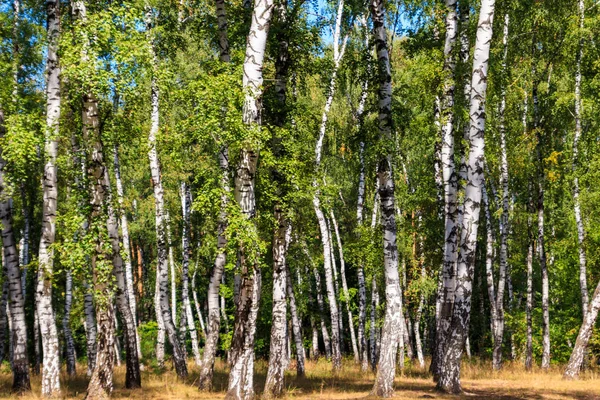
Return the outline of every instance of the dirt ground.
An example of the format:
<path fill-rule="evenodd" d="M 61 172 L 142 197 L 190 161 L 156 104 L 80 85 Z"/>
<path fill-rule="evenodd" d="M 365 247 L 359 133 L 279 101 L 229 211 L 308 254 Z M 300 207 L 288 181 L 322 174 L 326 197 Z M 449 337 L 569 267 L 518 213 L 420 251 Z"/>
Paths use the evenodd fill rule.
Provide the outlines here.
<path fill-rule="evenodd" d="M 527 373 L 520 363 L 506 364 L 501 372 L 492 372 L 490 363 L 473 361 L 463 364 L 462 373 L 463 394 L 459 396 L 443 395 L 435 391 L 435 386 L 426 370 L 408 366 L 402 374 L 398 374 L 394 399 L 497 399 L 506 400 L 529 399 L 537 400 L 548 399 L 572 399 L 583 400 L 600 399 L 600 372 L 596 370 L 586 371 L 578 381 L 566 381 L 562 379 L 559 367 L 555 367 L 546 373 L 538 369 Z M 345 361 L 342 371 L 336 375 L 332 374 L 330 364 L 323 360 L 316 363 L 308 362 L 306 378 L 297 379 L 293 368 L 287 373 L 285 399 L 362 399 L 367 398 L 375 377 L 372 372 L 362 374 L 356 365 L 350 360 Z M 218 361 L 215 372 L 214 392 L 208 393 L 199 392 L 196 387 L 197 371 L 193 364 L 189 364 L 190 376 L 186 382 L 179 382 L 169 365 L 162 373 L 155 368 L 147 367 L 143 373 L 142 381 L 143 389 L 135 390 L 124 389 L 125 367 L 115 367 L 115 388 L 112 398 L 157 399 L 219 399 L 224 397 L 227 380 L 227 374 L 224 363 Z M 61 382 L 63 386 L 65 399 L 83 399 L 87 384 L 84 365 L 78 365 L 78 374 L 72 379 L 63 374 Z M 6 365 L 0 372 L 0 398 L 10 398 L 11 374 Z M 264 383 L 267 363 L 257 361 L 255 382 L 257 393 L 261 393 Z M 27 399 L 40 399 L 40 377 L 35 375 L 32 379 L 33 393 L 20 398 Z"/>

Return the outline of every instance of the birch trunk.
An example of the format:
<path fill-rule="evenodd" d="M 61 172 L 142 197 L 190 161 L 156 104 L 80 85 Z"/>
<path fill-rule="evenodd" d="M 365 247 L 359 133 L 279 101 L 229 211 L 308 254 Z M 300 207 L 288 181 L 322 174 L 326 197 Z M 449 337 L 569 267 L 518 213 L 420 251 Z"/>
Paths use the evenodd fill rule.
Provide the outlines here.
<path fill-rule="evenodd" d="M 164 367 L 165 353 L 165 329 L 160 299 L 160 272 L 158 268 L 156 272 L 155 283 L 155 290 L 154 303 L 156 319 L 158 327 L 156 349 L 155 349 L 158 367 L 162 369 Z"/>
<path fill-rule="evenodd" d="M 326 358 L 329 359 L 331 358 L 331 343 L 328 331 L 326 326 L 325 319 L 325 310 L 322 292 L 321 282 L 321 278 L 318 270 L 316 266 L 311 257 L 305 242 L 302 242 L 303 250 L 309 260 L 312 267 L 315 280 L 315 289 L 318 308 L 319 309 L 321 330 L 326 353 Z M 318 351 L 318 338 L 316 346 L 313 339 L 313 347 Z"/>
<path fill-rule="evenodd" d="M 335 252 L 332 233 L 331 228 L 332 223 L 325 216 L 325 220 L 327 227 L 327 234 L 328 232 L 327 241 L 329 242 L 331 254 L 331 263 L 333 275 L 334 289 L 334 296 L 336 303 L 338 319 L 339 342 L 340 344 L 340 358 L 344 351 L 343 330 L 343 313 L 341 309 L 340 294 L 339 281 L 339 277 L 335 255 Z"/>
<path fill-rule="evenodd" d="M 318 222 L 323 245 L 324 265 L 327 294 L 330 308 L 332 332 L 331 336 L 333 371 L 341 370 L 340 328 L 337 302 L 335 295 L 334 285 L 332 273 L 331 252 L 331 242 L 329 238 L 327 226 L 323 212 L 321 208 L 319 196 L 320 192 L 316 179 L 313 183 L 315 190 L 313 197 L 313 206 Z M 347 39 L 347 34 L 341 41 L 341 48 L 340 41 L 341 28 L 344 4 L 344 0 L 339 0 L 336 15 L 334 32 L 333 33 L 333 54 L 334 66 L 330 80 L 328 94 L 322 115 L 318 139 L 315 148 L 315 162 L 316 168 L 318 171 L 321 163 L 323 144 L 327 126 L 328 116 L 335 96 L 337 74 L 341 60 L 345 51 Z"/>
<path fill-rule="evenodd" d="M 173 350 L 173 361 L 179 379 L 185 379 L 188 374 L 186 362 L 181 344 L 179 340 L 169 304 L 168 291 L 168 249 L 167 226 L 168 222 L 164 204 L 164 191 L 162 183 L 160 167 L 156 145 L 156 136 L 159 131 L 159 91 L 157 79 L 158 61 L 154 49 L 154 39 L 152 29 L 152 11 L 148 6 L 146 14 L 150 54 L 153 65 L 153 72 L 151 88 L 151 126 L 148 138 L 149 153 L 148 152 L 155 203 L 155 220 L 157 240 L 157 273 L 159 293 L 159 299 L 161 314 L 166 333 Z"/>
<path fill-rule="evenodd" d="M 542 349 L 542 369 L 547 370 L 550 365 L 550 347 L 549 288 L 547 262 L 544 239 L 544 177 L 545 177 L 543 165 L 543 138 L 541 130 L 539 126 L 539 108 L 538 89 L 539 81 L 537 77 L 537 71 L 534 63 L 532 74 L 534 78 L 534 83 L 532 88 L 534 123 L 533 129 L 537 137 L 536 153 L 537 159 L 537 178 L 538 182 L 537 201 L 537 215 L 538 219 L 537 234 L 538 255 L 542 280 L 542 326 L 543 330 Z M 533 51 L 535 57 L 535 43 L 534 41 Z"/>
<path fill-rule="evenodd" d="M 533 305 L 533 262 L 534 242 L 530 237 L 530 242 L 528 247 L 527 262 L 527 288 L 526 311 L 526 324 L 527 324 L 525 360 L 525 367 L 529 372 L 533 365 L 533 337 L 532 339 L 533 331 L 532 317 Z"/>
<path fill-rule="evenodd" d="M 227 146 L 222 146 L 218 154 L 221 171 L 221 201 L 217 232 L 217 253 L 208 290 L 208 308 L 205 346 L 200 367 L 199 386 L 200 390 L 210 390 L 213 378 L 215 357 L 219 335 L 220 323 L 220 317 L 219 290 L 221 282 L 224 277 L 224 267 L 226 263 L 226 252 L 227 240 L 225 233 L 227 226 L 227 209 L 229 186 L 229 156 Z M 228 34 L 227 30 L 228 24 L 224 0 L 216 0 L 215 3 L 219 37 L 220 61 L 227 64 L 230 60 Z M 202 320 L 200 309 L 197 305 L 197 297 L 194 284 L 193 293 L 199 319 Z M 224 322 L 227 326 L 227 318 L 224 314 Z"/>
<path fill-rule="evenodd" d="M 376 371 L 377 363 L 377 352 L 376 329 L 376 324 L 377 302 L 378 294 L 375 276 L 372 277 L 371 300 L 370 327 L 370 338 L 369 336 L 370 351 L 369 358 L 372 371 Z"/>
<path fill-rule="evenodd" d="M 360 361 L 360 354 L 358 348 L 354 327 L 353 322 L 354 321 L 352 312 L 350 306 L 350 296 L 345 273 L 345 263 L 343 249 L 338 225 L 332 208 L 329 213 L 333 224 L 338 246 L 340 262 L 340 272 L 345 305 L 348 317 L 352 348 L 355 362 L 357 365 Z"/>
<path fill-rule="evenodd" d="M 470 109 L 469 152 L 467 166 L 467 184 L 465 189 L 464 212 L 461 230 L 460 249 L 458 256 L 454 310 L 440 376 L 437 387 L 444 392 L 453 393 L 458 393 L 462 391 L 460 383 L 460 370 L 462 353 L 468 334 L 471 306 L 472 283 L 474 267 L 476 257 L 477 235 L 481 205 L 484 164 L 484 137 L 486 117 L 485 110 L 485 104 L 487 85 L 487 78 L 494 12 L 495 0 L 482 0 L 478 25 L 472 71 Z"/>
<path fill-rule="evenodd" d="M 65 339 L 66 355 L 66 364 L 67 374 L 72 377 L 76 375 L 76 361 L 74 343 L 70 323 L 70 318 L 72 302 L 72 288 L 73 284 L 72 275 L 72 271 L 69 267 L 66 272 L 65 285 L 65 299 L 64 314 L 62 322 Z"/>
<path fill-rule="evenodd" d="M 182 182 L 180 188 L 180 194 L 182 205 L 183 228 L 182 237 L 182 304 L 184 308 L 181 319 L 188 324 L 184 325 L 182 331 L 185 333 L 186 328 L 189 332 L 196 366 L 201 366 L 201 358 L 199 350 L 198 339 L 193 315 L 191 305 L 189 298 L 189 262 L 191 254 L 190 242 L 190 218 L 192 201 L 190 188 L 188 184 Z"/>
<path fill-rule="evenodd" d="M 287 296 L 289 300 L 290 312 L 292 319 L 292 330 L 294 338 L 294 342 L 296 349 L 296 363 L 297 377 L 303 377 L 305 374 L 305 351 L 303 344 L 301 326 L 301 321 L 298 314 L 298 309 L 296 303 L 291 276 L 288 264 L 286 262 L 286 284 Z M 311 318 L 311 326 L 314 325 Z"/>
<path fill-rule="evenodd" d="M 358 265 L 358 269 L 357 273 L 358 279 L 359 314 L 358 323 L 358 341 L 361 364 L 361 371 L 366 372 L 368 368 L 368 361 L 366 335 L 365 331 L 366 319 L 366 289 L 364 269 L 364 260 L 361 260 Z M 359 157 L 360 161 L 360 172 L 358 190 L 357 223 L 359 227 L 363 225 L 364 195 L 365 191 L 365 177 L 364 154 L 364 142 L 360 142 L 360 149 Z"/>
<path fill-rule="evenodd" d="M 0 195 L 2 199 L 0 203 L 0 213 L 1 233 L 3 245 L 4 277 L 7 286 L 8 296 L 9 324 L 11 328 L 9 334 L 12 339 L 11 347 L 13 356 L 11 360 L 13 375 L 12 392 L 23 393 L 31 390 L 29 372 L 27 330 L 25 315 L 25 305 L 19 260 L 13 228 L 13 222 L 11 200 L 5 192 L 5 171 L 6 163 L 2 156 L 2 148 L 0 148 Z M 0 105 L 0 139 L 5 137 L 4 114 Z"/>
<path fill-rule="evenodd" d="M 583 365 L 588 345 L 600 308 L 600 282 L 599 282 L 592 297 L 592 300 L 588 307 L 582 326 L 580 328 L 577 339 L 565 371 L 563 375 L 565 379 L 576 379 Z"/>
<path fill-rule="evenodd" d="M 56 228 L 57 198 L 58 198 L 56 161 L 58 149 L 59 124 L 61 103 L 60 90 L 60 71 L 58 53 L 58 44 L 60 28 L 60 11 L 59 2 L 55 0 L 46 0 L 48 41 L 46 75 L 46 104 L 45 159 L 43 179 L 43 188 L 42 228 L 38 259 L 38 279 L 36 291 L 36 310 L 39 321 L 43 352 L 43 362 L 41 392 L 44 397 L 60 396 L 61 392 L 59 377 L 60 366 L 58 337 L 52 304 L 53 253 L 52 246 L 55 240 Z"/>
<path fill-rule="evenodd" d="M 286 270 L 285 266 L 286 248 L 286 232 L 288 228 L 286 225 L 283 213 L 279 205 L 276 205 L 274 212 L 276 227 L 273 242 L 273 293 L 272 320 L 270 341 L 269 362 L 264 392 L 265 398 L 273 398 L 281 396 L 284 386 L 284 377 L 285 369 L 284 362 L 286 350 L 286 326 L 287 322 L 286 307 Z"/>
<path fill-rule="evenodd" d="M 176 285 L 176 270 L 175 265 L 171 231 L 170 226 L 170 216 L 168 211 L 165 211 L 165 221 L 167 237 L 168 251 L 168 261 L 169 269 L 168 278 L 170 278 L 171 314 L 171 318 L 174 326 L 177 327 L 177 308 Z M 185 348 L 181 346 L 183 357 L 187 359 Z"/>
<path fill-rule="evenodd" d="M 377 373 L 371 394 L 382 397 L 392 397 L 393 391 L 396 363 L 397 348 L 401 331 L 402 295 L 398 270 L 398 252 L 396 240 L 396 232 L 394 184 L 392 169 L 392 154 L 383 154 L 379 160 L 378 171 L 379 192 L 383 230 L 383 240 L 386 304 Z M 373 32 L 378 61 L 378 78 L 379 110 L 378 123 L 380 140 L 387 142 L 392 141 L 392 82 L 386 30 L 384 19 L 385 12 L 383 2 L 379 0 L 371 0 L 371 10 L 373 21 Z"/>
<path fill-rule="evenodd" d="M 504 294 L 506 278 L 508 273 L 508 244 L 509 202 L 509 186 L 508 163 L 506 139 L 506 130 L 504 120 L 506 105 L 506 88 L 502 83 L 501 92 L 501 100 L 499 112 L 499 126 L 501 146 L 501 175 L 502 197 L 502 214 L 500 220 L 500 259 L 498 289 L 496 301 L 496 318 L 494 334 L 493 368 L 498 371 L 502 365 L 502 343 L 504 332 Z M 503 46 L 502 73 L 506 76 L 506 69 L 509 35 L 509 14 L 505 14 L 503 33 Z"/>
<path fill-rule="evenodd" d="M 420 329 L 420 323 L 425 303 L 425 297 L 423 293 L 421 293 L 415 317 L 415 321 L 413 326 L 415 338 L 417 358 L 419 363 L 420 369 L 425 367 L 423 352 L 423 348 L 421 340 Z M 420 266 L 421 278 L 424 281 L 426 278 L 426 271 L 424 262 L 423 257 L 424 257 L 423 248 L 423 240 L 421 237 L 420 241 L 421 253 L 421 258 L 419 261 Z"/>
<path fill-rule="evenodd" d="M 141 348 L 141 343 L 139 335 L 137 331 L 137 311 L 133 274 L 131 255 L 130 240 L 127 216 L 124 207 L 124 193 L 120 169 L 120 165 L 118 153 L 118 146 L 116 143 L 113 150 L 113 159 L 115 179 L 119 209 L 122 237 L 123 250 L 125 256 L 124 260 L 125 264 L 125 275 L 128 301 L 132 316 L 134 325 L 136 329 L 137 352 L 140 359 L 142 357 Z"/>
<path fill-rule="evenodd" d="M 243 243 L 240 247 L 241 280 L 239 299 L 237 306 L 230 354 L 232 367 L 230 371 L 227 398 L 237 400 L 253 398 L 255 394 L 253 384 L 254 343 L 261 286 L 261 272 L 256 262 L 251 262 L 247 254 L 248 250 Z M 257 0 L 254 5 L 243 68 L 243 86 L 245 94 L 243 109 L 243 124 L 252 129 L 261 129 L 261 102 L 263 78 L 262 72 L 268 33 L 274 6 L 273 0 Z M 235 184 L 235 197 L 244 218 L 247 219 L 254 233 L 256 233 L 256 223 L 254 219 L 256 215 L 255 178 L 258 156 L 258 150 L 244 147 L 237 169 Z"/>
<path fill-rule="evenodd" d="M 582 78 L 581 69 L 581 65 L 583 54 L 583 39 L 581 38 L 578 44 L 578 50 L 576 60 L 575 87 L 575 129 L 573 143 L 573 151 L 572 170 L 574 175 L 573 188 L 574 211 L 578 235 L 578 246 L 580 272 L 579 276 L 581 295 L 583 319 L 585 322 L 589 301 L 589 297 L 587 283 L 587 264 L 585 248 L 585 231 L 581 213 L 581 209 L 579 197 L 579 182 L 577 174 L 578 158 L 578 146 L 582 131 L 582 116 L 581 85 Z M 584 0 L 578 0 L 579 16 L 579 27 L 581 31 L 584 27 L 585 9 Z"/>
<path fill-rule="evenodd" d="M 432 370 L 435 380 L 439 378 L 441 363 L 447 341 L 453 310 L 455 282 L 455 265 L 458 253 L 457 199 L 458 179 L 455 169 L 454 158 L 454 133 L 453 128 L 454 120 L 455 64 L 455 46 L 458 28 L 457 11 L 456 13 L 457 0 L 446 0 L 446 32 L 444 48 L 444 76 L 443 91 L 440 103 L 440 124 L 441 146 L 440 157 L 444 198 L 444 247 L 442 269 L 441 273 L 443 281 L 438 297 L 440 302 L 440 311 L 439 318 L 436 322 L 436 340 L 437 344 L 432 359 Z"/>
<path fill-rule="evenodd" d="M 91 213 L 89 217 L 90 234 L 94 241 L 94 250 L 91 257 L 91 265 L 94 284 L 97 330 L 97 350 L 95 366 L 88 384 L 86 399 L 104 399 L 109 397 L 113 389 L 114 335 L 115 330 L 114 319 L 114 313 L 112 305 L 113 291 L 109 276 L 111 269 L 106 267 L 110 262 L 110 255 L 105 252 L 105 237 L 108 197 L 108 187 L 105 178 L 105 169 L 99 128 L 98 103 L 94 95 L 84 94 L 83 99 L 82 121 L 84 141 L 88 147 L 87 172 L 89 183 Z M 73 3 L 73 12 L 85 22 L 86 9 L 83 2 L 78 1 Z M 85 57 L 85 47 L 83 51 Z"/>

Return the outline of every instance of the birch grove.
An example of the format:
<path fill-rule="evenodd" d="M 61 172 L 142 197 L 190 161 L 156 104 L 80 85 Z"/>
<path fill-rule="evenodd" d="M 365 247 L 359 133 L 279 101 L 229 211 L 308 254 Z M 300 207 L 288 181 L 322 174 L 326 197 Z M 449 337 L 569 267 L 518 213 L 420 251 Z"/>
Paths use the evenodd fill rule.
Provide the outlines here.
<path fill-rule="evenodd" d="M 3 267 L 0 274 L 0 397 L 155 398 L 206 397 L 227 399 L 353 397 L 435 397 L 465 393 L 485 398 L 519 395 L 529 398 L 600 396 L 597 387 L 600 296 L 598 214 L 600 147 L 597 137 L 598 27 L 600 8 L 591 0 L 512 2 L 453 0 L 425 2 L 265 0 L 203 3 L 193 0 L 32 2 L 12 0 L 0 9 L 0 210 Z"/>

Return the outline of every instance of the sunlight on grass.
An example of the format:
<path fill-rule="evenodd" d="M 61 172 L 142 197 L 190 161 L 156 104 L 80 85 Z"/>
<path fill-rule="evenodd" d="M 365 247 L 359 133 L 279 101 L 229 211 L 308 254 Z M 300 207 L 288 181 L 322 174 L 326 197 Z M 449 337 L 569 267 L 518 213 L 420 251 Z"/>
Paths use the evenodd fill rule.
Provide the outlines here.
<path fill-rule="evenodd" d="M 579 381 L 566 381 L 561 378 L 561 369 L 556 366 L 546 373 L 537 368 L 530 372 L 525 371 L 522 363 L 505 363 L 503 370 L 499 372 L 492 371 L 490 362 L 474 359 L 463 364 L 462 379 L 465 394 L 458 396 L 439 395 L 427 371 L 409 364 L 397 377 L 395 399 L 441 398 L 500 399 L 506 400 L 521 399 L 566 399 L 591 400 L 600 398 L 600 373 L 597 369 L 583 372 Z M 340 374 L 332 375 L 331 366 L 324 358 L 317 362 L 306 361 L 306 378 L 296 379 L 293 361 L 286 375 L 286 399 L 354 399 L 368 397 L 375 376 L 373 372 L 361 373 L 359 367 L 350 359 L 345 360 Z M 190 375 L 186 382 L 179 382 L 170 364 L 163 372 L 153 368 L 146 368 L 142 375 L 143 390 L 124 390 L 125 366 L 115 367 L 115 390 L 112 398 L 157 399 L 214 399 L 223 397 L 227 384 L 227 370 L 225 361 L 217 360 L 214 379 L 214 393 L 201 393 L 195 385 L 198 376 L 197 369 L 193 363 L 189 363 Z M 78 364 L 78 375 L 69 379 L 64 371 L 61 377 L 65 399 L 80 399 L 84 397 L 87 384 L 85 364 Z M 0 398 L 9 398 L 12 375 L 6 362 L 0 370 Z M 259 360 L 256 364 L 255 386 L 258 394 L 262 391 L 267 367 L 267 361 Z M 40 399 L 40 377 L 35 375 L 32 379 L 33 392 L 22 399 Z"/>

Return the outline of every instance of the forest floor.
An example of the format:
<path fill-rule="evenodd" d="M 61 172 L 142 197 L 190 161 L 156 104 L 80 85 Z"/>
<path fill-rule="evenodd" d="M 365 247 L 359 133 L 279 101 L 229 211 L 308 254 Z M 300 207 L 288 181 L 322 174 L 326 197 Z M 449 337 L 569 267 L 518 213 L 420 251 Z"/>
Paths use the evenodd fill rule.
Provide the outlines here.
<path fill-rule="evenodd" d="M 548 372 L 543 372 L 538 369 L 527 373 L 520 363 L 506 363 L 502 371 L 493 373 L 490 362 L 472 361 L 463 363 L 462 374 L 462 382 L 465 393 L 460 396 L 443 395 L 435 391 L 435 386 L 426 370 L 422 370 L 417 367 L 408 366 L 402 375 L 398 374 L 394 399 L 496 399 L 505 400 L 528 399 L 538 400 L 547 399 L 572 399 L 583 400 L 600 399 L 600 370 L 589 370 L 582 374 L 579 381 L 566 381 L 562 379 L 559 366 Z M 374 378 L 373 372 L 361 373 L 358 367 L 350 360 L 345 361 L 342 371 L 336 377 L 332 374 L 330 364 L 323 360 L 316 363 L 308 362 L 306 378 L 296 379 L 294 369 L 287 372 L 286 383 L 287 391 L 284 398 L 293 399 L 359 399 L 367 397 L 372 386 Z M 190 375 L 186 383 L 179 382 L 170 366 L 162 373 L 153 368 L 146 368 L 142 377 L 143 389 L 135 390 L 124 389 L 125 366 L 115 367 L 115 390 L 112 397 L 116 399 L 126 398 L 143 399 L 222 399 L 227 385 L 227 372 L 224 363 L 219 361 L 216 366 L 214 384 L 215 392 L 207 393 L 199 392 L 196 387 L 197 371 L 193 363 L 189 364 Z M 65 399 L 80 399 L 84 397 L 87 384 L 85 365 L 79 364 L 78 375 L 69 379 L 63 371 L 62 381 Z M 0 398 L 9 398 L 12 376 L 6 363 L 0 371 Z M 255 382 L 258 394 L 262 391 L 267 367 L 266 362 L 260 360 L 256 365 L 256 377 Z M 40 377 L 35 375 L 32 379 L 33 392 L 21 399 L 40 399 Z"/>

